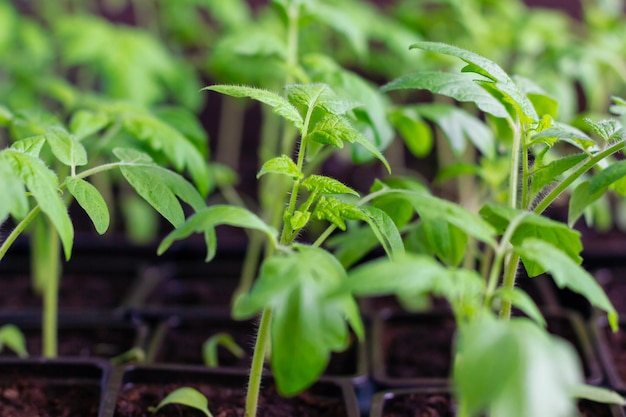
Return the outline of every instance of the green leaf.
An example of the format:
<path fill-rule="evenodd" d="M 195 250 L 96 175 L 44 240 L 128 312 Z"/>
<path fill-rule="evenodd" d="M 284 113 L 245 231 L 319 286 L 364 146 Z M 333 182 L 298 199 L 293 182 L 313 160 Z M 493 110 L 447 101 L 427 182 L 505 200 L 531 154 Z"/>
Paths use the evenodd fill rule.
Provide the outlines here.
<path fill-rule="evenodd" d="M 345 37 L 354 51 L 362 58 L 367 55 L 368 47 L 367 36 L 359 25 L 355 22 L 352 14 L 345 12 L 339 8 L 335 7 L 335 5 L 325 4 L 321 2 L 315 2 L 306 7 L 307 13 L 311 15 L 318 21 L 327 25 Z"/>
<path fill-rule="evenodd" d="M 621 140 L 624 135 L 624 130 L 621 124 L 618 120 L 610 119 L 597 122 L 585 117 L 584 121 L 589 128 L 604 142 L 603 145 L 607 143 L 612 142 L 617 140 Z"/>
<path fill-rule="evenodd" d="M 181 107 L 166 106 L 157 108 L 153 112 L 156 117 L 174 128 L 188 139 L 203 156 L 208 156 L 209 151 L 208 147 L 209 141 L 208 135 L 204 128 L 194 113 L 185 108 Z"/>
<path fill-rule="evenodd" d="M 357 296 L 389 295 L 402 292 L 421 293 L 428 293 L 437 288 L 437 284 L 448 272 L 445 268 L 432 258 L 428 256 L 409 254 L 392 260 L 382 259 L 372 261 L 357 267 L 350 271 L 343 288 Z"/>
<path fill-rule="evenodd" d="M 285 98 L 277 94 L 267 90 L 244 86 L 226 85 L 213 85 L 203 89 L 217 92 L 234 97 L 248 97 L 268 105 L 273 108 L 274 112 L 292 122 L 299 131 L 303 129 L 304 121 L 297 109 Z"/>
<path fill-rule="evenodd" d="M 602 188 L 594 193 L 590 191 L 590 181 L 584 181 L 577 186 L 571 193 L 568 210 L 568 224 L 571 228 L 584 212 L 587 207 L 599 199 L 603 195 L 606 190 Z"/>
<path fill-rule="evenodd" d="M 216 226 L 223 225 L 229 225 L 237 227 L 261 231 L 266 234 L 269 239 L 276 244 L 277 232 L 257 216 L 253 213 L 243 208 L 225 205 L 215 205 L 198 210 L 183 224 L 166 236 L 158 247 L 158 254 L 162 254 L 177 240 L 183 239 L 189 236 L 193 233 L 205 233 L 213 234 Z M 206 261 L 210 260 L 214 257 L 216 248 L 212 239 L 207 240 L 208 249 Z"/>
<path fill-rule="evenodd" d="M 411 203 L 419 215 L 431 219 L 441 219 L 452 224 L 469 235 L 477 239 L 490 245 L 495 245 L 494 237 L 495 233 L 495 229 L 483 219 L 459 205 L 436 197 L 424 194 L 418 193 L 403 192 L 404 198 Z"/>
<path fill-rule="evenodd" d="M 0 353 L 5 346 L 9 349 L 15 353 L 21 358 L 25 358 L 29 356 L 27 349 L 24 335 L 20 329 L 16 326 L 12 324 L 7 324 L 0 327 Z"/>
<path fill-rule="evenodd" d="M 591 304 L 607 312 L 611 328 L 616 332 L 618 327 L 618 319 L 616 311 L 606 295 L 593 276 L 589 274 L 586 270 L 572 260 L 566 253 L 559 249 L 559 247 L 539 239 L 532 238 L 528 238 L 523 241 L 521 245 L 514 248 L 515 252 L 521 256 L 538 264 L 551 275 L 559 288 L 568 288 L 573 291 L 582 295 L 589 300 Z"/>
<path fill-rule="evenodd" d="M 148 155 L 131 149 L 117 148 L 113 152 L 123 163 L 120 167 L 120 171 L 135 191 L 169 221 L 175 226 L 179 226 L 184 222 L 185 216 L 177 197 L 191 206 L 197 211 L 205 207 L 205 202 L 196 189 L 180 175 L 174 172 L 155 164 Z"/>
<path fill-rule="evenodd" d="M 342 115 L 358 106 L 357 102 L 345 99 L 339 96 L 326 84 L 317 83 L 315 84 L 300 84 L 290 85 L 286 87 L 287 96 L 290 102 L 295 106 L 302 106 L 306 112 L 308 109 L 318 107 L 334 115 Z"/>
<path fill-rule="evenodd" d="M 0 105 L 0 126 L 8 126 L 13 118 L 13 114 L 6 106 Z"/>
<path fill-rule="evenodd" d="M 512 288 L 500 287 L 495 291 L 495 296 L 503 300 L 508 300 L 516 307 L 534 321 L 540 326 L 546 328 L 546 322 L 535 302 L 526 292 L 518 288 Z"/>
<path fill-rule="evenodd" d="M 534 213 L 502 206 L 488 204 L 481 209 L 480 214 L 502 234 L 512 220 L 521 215 L 525 215 L 513 234 L 510 242 L 515 246 L 519 246 L 528 238 L 540 239 L 560 248 L 574 263 L 582 263 L 580 254 L 583 249 L 579 232 L 562 223 Z M 529 276 L 534 277 L 546 271 L 541 265 L 534 262 L 522 256 L 522 260 Z"/>
<path fill-rule="evenodd" d="M 74 232 L 73 226 L 64 203 L 61 198 L 58 187 L 58 179 L 55 173 L 48 168 L 41 160 L 29 154 L 18 151 L 14 149 L 7 149 L 3 151 L 7 160 L 12 166 L 12 171 L 18 175 L 32 194 L 44 213 L 47 215 L 58 232 L 62 242 L 66 259 L 69 259 L 72 251 Z"/>
<path fill-rule="evenodd" d="M 531 174 L 531 192 L 536 193 L 540 191 L 545 187 L 551 183 L 560 181 L 561 175 L 581 162 L 589 156 L 583 152 L 579 154 L 569 155 L 558 159 L 551 162 L 546 165 L 535 168 Z"/>
<path fill-rule="evenodd" d="M 51 128 L 46 132 L 45 137 L 52 150 L 53 154 L 64 164 L 71 167 L 86 165 L 88 161 L 86 149 L 84 147 L 76 138 L 71 136 L 68 132 L 60 128 Z"/>
<path fill-rule="evenodd" d="M 17 151 L 30 155 L 38 159 L 42 148 L 46 141 L 44 136 L 32 136 L 17 141 L 12 144 L 10 148 Z"/>
<path fill-rule="evenodd" d="M 394 222 L 386 212 L 378 208 L 372 206 L 360 208 L 362 211 L 367 214 L 367 222 L 389 258 L 393 258 L 404 255 L 405 252 L 402 238 Z"/>
<path fill-rule="evenodd" d="M 523 417 L 531 416 L 538 417 L 570 416 L 576 414 L 576 403 L 572 396 L 573 389 L 583 381 L 582 367 L 573 347 L 562 339 L 552 336 L 526 318 L 516 318 L 509 321 L 499 320 L 484 314 L 480 319 L 460 328 L 456 346 L 453 380 L 459 403 L 460 413 L 467 415 L 478 415 L 485 414 L 494 416 Z"/>
<path fill-rule="evenodd" d="M 459 58 L 469 64 L 461 71 L 466 72 L 473 72 L 492 80 L 498 91 L 507 96 L 510 101 L 518 107 L 520 112 L 529 120 L 536 120 L 538 117 L 534 108 L 530 102 L 521 92 L 517 86 L 500 66 L 488 59 L 482 56 L 467 50 L 451 45 L 442 43 L 421 41 L 410 46 L 410 49 L 418 48 L 423 50 L 441 53 Z"/>
<path fill-rule="evenodd" d="M 272 310 L 271 337 L 272 342 L 271 363 L 278 390 L 283 395 L 292 396 L 307 388 L 318 379 L 328 363 L 331 351 L 345 350 L 350 342 L 349 323 L 358 337 L 363 338 L 363 328 L 355 300 L 349 294 L 337 294 L 336 291 L 345 279 L 345 271 L 332 254 L 318 248 L 296 245 L 296 251 L 284 256 L 274 256 L 264 261 L 257 279 L 250 293 L 239 298 L 235 303 L 232 315 L 237 319 L 249 318 L 268 308 Z"/>
<path fill-rule="evenodd" d="M 72 195 L 89 216 L 99 234 L 105 233 L 109 226 L 110 220 L 109 212 L 105 200 L 97 189 L 91 184 L 84 180 L 72 177 L 67 177 L 65 181 L 68 189 Z"/>
<path fill-rule="evenodd" d="M 110 119 L 106 114 L 93 112 L 85 110 L 80 110 L 73 114 L 69 127 L 70 127 L 70 131 L 77 139 L 79 141 L 101 130 L 110 123 Z"/>
<path fill-rule="evenodd" d="M 330 197 L 320 197 L 312 214 L 313 217 L 319 220 L 325 220 L 331 222 L 341 230 L 345 230 L 346 228 L 345 220 L 360 220 L 365 221 L 369 220 L 368 216 L 359 208 L 351 204 L 343 202 L 337 199 Z"/>
<path fill-rule="evenodd" d="M 496 145 L 494 136 L 491 130 L 481 120 L 465 111 L 454 106 L 439 104 L 431 104 L 414 107 L 414 110 L 421 116 L 437 124 L 444 133 L 450 144 L 453 151 L 457 157 L 461 157 L 466 148 L 466 138 L 470 140 L 479 151 L 488 158 L 494 158 L 496 154 Z"/>
<path fill-rule="evenodd" d="M 290 177 L 295 180 L 303 179 L 304 175 L 298 168 L 291 158 L 286 155 L 281 155 L 281 156 L 273 158 L 265 162 L 261 168 L 257 175 L 257 179 L 264 175 L 268 173 L 273 173 L 286 175 Z"/>
<path fill-rule="evenodd" d="M 342 287 L 343 290 L 350 292 L 356 296 L 367 296 L 395 294 L 399 296 L 430 294 L 446 297 L 456 309 L 467 310 L 476 309 L 480 304 L 482 295 L 484 291 L 484 281 L 475 271 L 457 270 L 446 269 L 430 256 L 413 254 L 407 254 L 403 256 L 399 256 L 392 260 L 386 259 L 381 259 L 369 262 L 353 269 Z"/>
<path fill-rule="evenodd" d="M 320 194 L 350 194 L 359 197 L 359 193 L 335 179 L 325 176 L 312 174 L 300 184 L 313 193 Z"/>
<path fill-rule="evenodd" d="M 447 265 L 452 266 L 458 266 L 463 259 L 468 239 L 467 235 L 457 227 L 448 222 L 448 220 L 440 217 L 434 218 L 430 218 L 421 214 L 421 220 L 424 230 L 425 235 L 435 255 Z"/>
<path fill-rule="evenodd" d="M 160 402 L 156 407 L 154 411 L 158 411 L 167 405 L 174 404 L 178 404 L 190 407 L 198 410 L 208 417 L 213 417 L 208 408 L 208 401 L 204 394 L 193 388 L 189 387 L 182 387 L 171 392 L 164 398 Z"/>
<path fill-rule="evenodd" d="M 573 396 L 580 399 L 585 399 L 600 403 L 609 404 L 613 404 L 622 406 L 626 405 L 626 400 L 618 393 L 607 388 L 599 387 L 585 384 L 581 384 L 574 387 Z"/>
<path fill-rule="evenodd" d="M 562 124 L 555 124 L 554 126 L 544 130 L 532 136 L 531 139 L 532 143 L 544 142 L 551 146 L 556 142 L 560 141 L 568 143 L 579 149 L 584 151 L 593 146 L 595 143 L 590 137 L 583 132 L 573 127 Z"/>
<path fill-rule="evenodd" d="M 121 113 L 124 128 L 132 135 L 138 139 L 147 142 L 153 150 L 163 153 L 172 163 L 175 169 L 179 171 L 187 168 L 193 181 L 202 195 L 206 196 L 210 189 L 210 172 L 204 155 L 198 148 L 180 132 L 170 125 L 145 112 L 131 110 Z"/>
<path fill-rule="evenodd" d="M 313 128 L 311 132 L 305 137 L 305 140 L 311 140 L 323 144 L 329 144 L 338 148 L 343 148 L 343 142 L 358 143 L 383 163 L 390 173 L 390 168 L 388 163 L 378 148 L 366 137 L 349 123 L 344 117 L 331 114 L 326 114 Z"/>
<path fill-rule="evenodd" d="M 392 122 L 400 134 L 411 154 L 419 158 L 427 156 L 431 152 L 433 145 L 433 134 L 428 124 L 418 117 L 412 117 L 404 111 L 397 110 L 391 113 L 390 116 Z"/>
<path fill-rule="evenodd" d="M 27 215 L 29 207 L 23 181 L 20 178 L 14 171 L 9 161 L 4 156 L 3 152 L 0 152 L 0 182 L 0 193 L 3 197 L 0 201 L 0 225 L 4 222 L 9 215 L 13 215 L 16 219 L 22 219 Z"/>
<path fill-rule="evenodd" d="M 605 191 L 612 184 L 626 176 L 626 161 L 619 161 L 614 163 L 613 163 L 593 177 L 592 178 L 589 183 L 589 192 L 593 194 Z"/>
<path fill-rule="evenodd" d="M 467 74 L 456 74 L 440 72 L 424 71 L 403 76 L 389 83 L 382 87 L 382 91 L 391 91 L 403 89 L 422 89 L 427 90 L 433 93 L 447 96 L 461 102 L 470 102 L 475 104 L 478 108 L 486 113 L 502 118 L 508 118 L 508 112 L 502 103 L 501 103 L 487 91 L 474 81 L 475 77 Z"/>
<path fill-rule="evenodd" d="M 371 251 L 380 245 L 380 242 L 369 225 L 365 226 L 359 224 L 355 224 L 350 227 L 347 232 L 334 235 L 326 241 L 326 245 L 333 250 L 334 255 L 338 260 L 346 269 L 350 267 L 360 260 Z"/>
<path fill-rule="evenodd" d="M 247 24 L 251 21 L 251 12 L 249 4 L 242 0 L 232 0 L 227 3 L 221 0 L 209 0 L 203 2 L 209 10 L 211 17 L 226 27 L 236 27 Z"/>

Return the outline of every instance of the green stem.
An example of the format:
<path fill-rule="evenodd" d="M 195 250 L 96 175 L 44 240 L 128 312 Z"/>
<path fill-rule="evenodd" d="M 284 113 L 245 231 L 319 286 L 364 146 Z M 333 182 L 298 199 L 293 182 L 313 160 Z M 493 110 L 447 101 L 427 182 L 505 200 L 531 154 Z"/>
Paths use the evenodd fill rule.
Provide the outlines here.
<path fill-rule="evenodd" d="M 515 285 L 516 275 L 520 259 L 519 255 L 513 253 L 508 260 L 503 283 L 503 288 L 513 289 Z M 500 317 L 506 319 L 510 319 L 512 306 L 510 300 L 503 300 L 502 308 L 500 313 Z"/>
<path fill-rule="evenodd" d="M 623 148 L 625 143 L 624 141 L 619 141 L 602 151 L 597 153 L 586 161 L 581 163 L 576 170 L 562 181 L 549 193 L 541 200 L 534 210 L 535 214 L 540 214 L 552 204 L 570 185 L 604 158 L 609 157 Z"/>
<path fill-rule="evenodd" d="M 262 314 L 257 334 L 249 377 L 247 394 L 246 399 L 246 406 L 245 417 L 255 417 L 258 404 L 258 399 L 262 377 L 265 354 L 268 345 L 271 320 L 272 313 L 270 309 L 265 309 Z"/>
<path fill-rule="evenodd" d="M 513 141 L 511 155 L 512 160 L 511 163 L 509 179 L 509 186 L 508 205 L 513 208 L 517 208 L 518 204 L 517 198 L 519 181 L 519 174 L 520 156 L 522 145 L 522 137 L 521 126 L 513 123 Z"/>
<path fill-rule="evenodd" d="M 528 213 L 524 212 L 514 218 L 509 224 L 498 246 L 495 251 L 495 256 L 489 276 L 487 289 L 485 299 L 485 306 L 489 306 L 491 303 L 498 284 L 502 266 L 504 263 L 504 258 L 508 251 L 508 247 L 515 231 L 521 223 Z M 507 283 L 505 278 L 504 287 L 512 287 L 515 282 L 515 273 L 512 279 L 513 280 Z M 515 265 L 514 273 L 517 268 L 517 265 Z M 503 303 L 507 303 L 506 299 Z"/>
<path fill-rule="evenodd" d="M 522 189 L 521 204 L 523 209 L 528 209 L 530 204 L 529 197 L 529 184 L 528 180 L 529 176 L 529 148 L 525 145 L 526 141 L 525 140 L 521 147 L 522 147 Z"/>
<path fill-rule="evenodd" d="M 48 228 L 48 253 L 47 278 L 44 284 L 43 311 L 43 327 L 42 331 L 43 343 L 42 351 L 45 358 L 55 358 L 57 355 L 57 328 L 58 296 L 60 277 L 60 239 L 53 225 L 49 223 Z"/>
<path fill-rule="evenodd" d="M 32 209 L 25 218 L 21 220 L 18 224 L 12 231 L 0 247 L 0 262 L 6 254 L 6 253 L 13 243 L 17 238 L 23 231 L 34 219 L 38 215 L 41 210 L 40 206 L 38 205 Z"/>

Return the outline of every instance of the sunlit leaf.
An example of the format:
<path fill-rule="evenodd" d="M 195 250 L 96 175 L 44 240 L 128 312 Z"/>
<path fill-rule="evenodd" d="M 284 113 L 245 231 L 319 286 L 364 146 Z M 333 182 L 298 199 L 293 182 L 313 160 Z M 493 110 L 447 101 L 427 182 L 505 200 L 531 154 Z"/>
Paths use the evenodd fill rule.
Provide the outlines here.
<path fill-rule="evenodd" d="M 68 189 L 72 195 L 89 216 L 93 223 L 96 230 L 99 234 L 105 233 L 109 226 L 110 218 L 106 202 L 98 190 L 91 184 L 84 180 L 72 177 L 68 177 L 65 181 Z"/>
<path fill-rule="evenodd" d="M 51 170 L 38 158 L 26 153 L 13 149 L 7 149 L 3 151 L 7 161 L 11 164 L 13 172 L 18 175 L 32 194 L 44 213 L 48 216 L 59 234 L 62 241 L 66 259 L 70 259 L 73 243 L 74 231 L 73 226 L 64 203 L 59 192 L 59 188 L 58 179 L 55 173 Z"/>
<path fill-rule="evenodd" d="M 68 166 L 81 166 L 87 164 L 87 152 L 83 145 L 78 140 L 63 129 L 57 128 L 51 128 L 46 132 L 45 137 L 52 150 L 53 154 L 64 164 Z"/>
<path fill-rule="evenodd" d="M 274 112 L 285 118 L 293 123 L 295 127 L 301 130 L 303 127 L 304 121 L 297 109 L 285 98 L 277 94 L 267 90 L 252 87 L 231 85 L 212 85 L 203 89 L 206 90 L 215 91 L 233 97 L 248 97 L 268 105 L 273 108 Z"/>
<path fill-rule="evenodd" d="M 508 118 L 508 113 L 505 107 L 494 97 L 487 91 L 474 81 L 476 76 L 465 74 L 459 74 L 425 71 L 403 76 L 389 83 L 382 87 L 382 91 L 390 91 L 402 89 L 422 89 L 427 90 L 435 94 L 439 94 L 447 96 L 461 102 L 469 102 L 473 103 L 481 110 L 485 112 L 501 118 Z"/>
<path fill-rule="evenodd" d="M 210 240 L 207 243 L 207 262 L 214 257 L 216 248 L 213 240 L 214 228 L 221 225 L 228 225 L 243 228 L 261 231 L 272 241 L 276 241 L 276 231 L 253 213 L 243 208 L 233 206 L 221 205 L 213 205 L 199 210 L 195 214 L 188 218 L 186 222 L 166 236 L 158 247 L 158 253 L 162 254 L 177 240 L 183 239 L 194 233 L 209 233 Z"/>
<path fill-rule="evenodd" d="M 305 176 L 298 168 L 291 158 L 286 155 L 281 155 L 281 156 L 273 158 L 265 162 L 257 174 L 257 179 L 264 175 L 268 173 L 272 173 L 286 175 L 296 180 L 301 179 Z"/>

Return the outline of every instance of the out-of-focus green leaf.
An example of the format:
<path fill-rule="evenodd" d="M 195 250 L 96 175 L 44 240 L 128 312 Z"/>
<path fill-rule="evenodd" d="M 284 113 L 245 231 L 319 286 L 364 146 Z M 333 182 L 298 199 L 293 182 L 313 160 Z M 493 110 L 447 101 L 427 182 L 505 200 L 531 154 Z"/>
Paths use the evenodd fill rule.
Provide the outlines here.
<path fill-rule="evenodd" d="M 271 334 L 272 342 L 271 364 L 279 392 L 283 395 L 294 395 L 309 387 L 313 382 L 317 380 L 327 365 L 332 351 L 345 350 L 350 342 L 349 324 L 359 338 L 363 338 L 363 327 L 355 300 L 348 294 L 337 294 L 336 291 L 345 280 L 345 271 L 332 254 L 318 248 L 298 245 L 296 251 L 286 256 L 275 256 L 266 260 L 261 267 L 260 273 L 250 293 L 238 299 L 233 310 L 234 317 L 240 319 L 250 318 L 268 307 L 272 312 Z M 295 362 L 301 366 L 293 366 Z"/>
<path fill-rule="evenodd" d="M 457 341 L 453 379 L 459 402 L 460 409 L 468 415 L 478 415 L 485 413 L 495 416 L 520 417 L 534 416 L 539 417 L 569 416 L 576 414 L 576 402 L 572 395 L 575 387 L 583 381 L 582 367 L 574 349 L 562 339 L 552 336 L 527 319 L 515 318 L 509 321 L 499 320 L 485 315 L 480 319 L 468 325 L 462 326 Z"/>
<path fill-rule="evenodd" d="M 607 312 L 612 330 L 617 331 L 618 325 L 617 321 L 618 317 L 614 307 L 602 289 L 593 276 L 588 273 L 585 269 L 576 263 L 563 251 L 559 247 L 545 241 L 533 238 L 527 238 L 522 243 L 514 249 L 519 255 L 532 261 L 538 264 L 551 275 L 559 288 L 568 288 L 573 291 L 582 295 L 589 300 L 591 304 Z"/>

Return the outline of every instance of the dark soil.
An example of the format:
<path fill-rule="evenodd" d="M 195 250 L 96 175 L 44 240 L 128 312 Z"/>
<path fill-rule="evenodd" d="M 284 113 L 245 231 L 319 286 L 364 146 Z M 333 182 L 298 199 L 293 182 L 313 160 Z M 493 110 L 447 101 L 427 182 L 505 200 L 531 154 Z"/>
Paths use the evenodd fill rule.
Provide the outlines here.
<path fill-rule="evenodd" d="M 415 393 L 409 394 L 397 395 L 390 399 L 385 401 L 382 417 L 455 417 L 455 411 L 449 395 L 445 394 Z"/>
<path fill-rule="evenodd" d="M 414 319 L 406 319 L 402 321 L 391 321 L 384 324 L 382 338 L 384 356 L 383 359 L 387 368 L 387 375 L 393 378 L 446 378 L 450 375 L 453 341 L 456 329 L 456 325 L 453 318 L 445 315 L 426 316 L 419 322 Z M 592 374 L 578 341 L 578 337 L 570 322 L 564 318 L 548 316 L 546 319 L 548 323 L 548 328 L 551 333 L 570 341 L 578 352 L 582 360 L 586 377 Z"/>
<path fill-rule="evenodd" d="M 388 368 L 388 376 L 402 378 L 447 378 L 451 369 L 452 343 L 456 326 L 453 318 L 446 316 L 436 316 L 431 318 L 426 318 L 421 322 L 385 325 L 382 338 L 385 355 L 384 360 Z"/>
<path fill-rule="evenodd" d="M 97 384 L 60 384 L 46 383 L 30 378 L 16 378 L 10 382 L 0 381 L 0 417 L 94 417 L 98 416 L 100 389 Z"/>
<path fill-rule="evenodd" d="M 220 321 L 206 320 L 186 320 L 178 327 L 168 328 L 156 356 L 156 362 L 183 364 L 203 364 L 202 346 L 206 339 L 218 333 L 226 333 L 231 335 L 240 347 L 246 351 L 247 355 L 239 359 L 226 349 L 222 347 L 218 348 L 218 361 L 220 366 L 248 369 L 252 356 L 257 325 L 252 321 L 241 322 L 229 320 Z M 356 339 L 345 352 L 332 353 L 330 362 L 325 372 L 326 375 L 339 376 L 352 376 L 357 373 L 358 347 Z"/>
<path fill-rule="evenodd" d="M 621 326 L 618 332 L 613 333 L 608 326 L 604 330 L 605 336 L 613 359 L 612 361 L 619 376 L 622 381 L 626 381 L 626 334 Z"/>
<path fill-rule="evenodd" d="M 112 358 L 130 349 L 134 346 L 135 340 L 137 336 L 135 329 L 131 327 L 123 327 L 119 326 L 111 327 L 100 327 L 95 325 L 91 327 L 70 328 L 66 329 L 60 328 L 58 336 L 58 355 L 64 357 L 71 356 L 85 358 Z M 21 329 L 26 339 L 27 350 L 30 356 L 40 356 L 42 351 L 42 341 L 41 330 L 38 328 Z M 1 356 L 16 356 L 13 352 L 8 349 L 3 349 L 0 353 Z"/>
<path fill-rule="evenodd" d="M 626 314 L 626 268 L 604 268 L 597 270 L 594 274 L 595 278 L 605 291 L 608 297 L 619 314 Z"/>
<path fill-rule="evenodd" d="M 259 403 L 258 417 L 345 417 L 347 413 L 342 399 L 315 395 L 307 392 L 292 398 L 282 398 L 276 391 L 274 387 L 270 385 L 263 390 Z M 155 384 L 127 384 L 119 395 L 116 408 L 115 417 L 165 417 L 169 416 L 186 417 L 199 417 L 204 415 L 195 410 L 177 405 L 167 405 L 157 413 L 150 413 L 149 408 L 155 406 L 169 393 L 181 386 L 174 384 L 159 385 Z M 192 386 L 200 391 L 207 397 L 210 409 L 214 417 L 244 417 L 245 388 L 236 388 L 218 387 L 206 384 L 193 384 L 188 386 Z"/>
<path fill-rule="evenodd" d="M 420 393 L 409 393 L 407 394 L 397 395 L 385 401 L 382 417 L 453 417 L 456 415 L 455 410 L 455 406 L 448 394 Z M 582 417 L 613 417 L 611 410 L 607 405 L 584 400 L 579 402 L 578 407 Z"/>
<path fill-rule="evenodd" d="M 156 284 L 152 291 L 145 295 L 145 306 L 152 308 L 157 307 L 182 307 L 187 308 L 204 307 L 229 310 L 233 294 L 239 283 L 240 272 L 243 255 L 239 257 L 227 257 L 223 259 L 217 259 L 209 263 L 204 263 L 202 258 L 181 262 L 173 262 L 162 266 L 167 271 L 167 275 L 163 280 Z"/>

